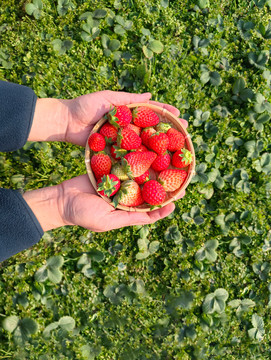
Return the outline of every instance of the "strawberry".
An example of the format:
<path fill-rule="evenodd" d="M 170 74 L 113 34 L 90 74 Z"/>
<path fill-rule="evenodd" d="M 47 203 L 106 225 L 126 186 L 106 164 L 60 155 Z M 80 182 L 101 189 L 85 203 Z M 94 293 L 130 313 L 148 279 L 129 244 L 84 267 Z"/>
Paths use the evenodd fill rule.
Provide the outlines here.
<path fill-rule="evenodd" d="M 110 143 L 116 142 L 117 138 L 117 134 L 118 132 L 116 128 L 108 122 L 106 122 L 101 128 L 99 132 L 100 134 L 104 136 L 105 140 Z"/>
<path fill-rule="evenodd" d="M 140 135 L 143 144 L 148 147 L 149 145 L 149 140 L 150 136 L 156 132 L 156 130 L 152 127 L 148 127 L 143 129 Z"/>
<path fill-rule="evenodd" d="M 120 187 L 120 181 L 117 176 L 113 174 L 108 174 L 110 175 L 105 175 L 100 179 L 98 180 L 97 185 L 97 189 L 99 193 L 103 196 L 107 196 L 108 197 L 112 196 L 116 194 Z"/>
<path fill-rule="evenodd" d="M 167 132 L 171 127 L 172 126 L 168 123 L 163 122 L 159 122 L 159 124 L 157 124 L 156 129 L 157 132 L 162 132 L 167 133 Z"/>
<path fill-rule="evenodd" d="M 96 178 L 97 179 L 101 178 L 104 175 L 106 175 L 110 173 L 111 167 L 112 165 L 111 160 L 109 156 L 103 152 L 99 152 L 97 153 L 96 153 L 92 156 L 90 164 Z"/>
<path fill-rule="evenodd" d="M 147 107 L 143 106 L 139 107 L 136 107 L 133 111 L 133 120 L 134 124 L 140 127 L 144 127 L 143 128 L 157 125 L 159 122 L 159 118 L 157 114 L 154 111 Z"/>
<path fill-rule="evenodd" d="M 141 144 L 137 149 L 137 151 L 142 151 L 140 152 L 144 151 L 148 151 L 147 147 Z"/>
<path fill-rule="evenodd" d="M 123 167 L 120 163 L 117 163 L 112 166 L 111 173 L 115 175 L 122 181 L 128 180 L 129 178 L 124 169 L 124 165 Z"/>
<path fill-rule="evenodd" d="M 164 188 L 158 181 L 154 180 L 148 180 L 143 186 L 142 191 L 142 195 L 145 202 L 153 206 L 162 204 L 165 200 L 166 196 L 166 192 Z"/>
<path fill-rule="evenodd" d="M 169 192 L 177 190 L 183 183 L 187 176 L 187 172 L 185 170 L 173 169 L 167 169 L 159 173 L 158 179 L 158 183 L 159 181 L 164 188 L 164 190 Z"/>
<path fill-rule="evenodd" d="M 140 137 L 141 129 L 140 127 L 135 125 L 131 123 L 130 122 L 127 126 L 127 128 L 128 128 L 136 132 L 138 136 L 139 135 Z"/>
<path fill-rule="evenodd" d="M 110 149 L 110 153 L 113 159 L 118 160 L 120 160 L 123 156 L 127 154 L 127 151 L 124 149 L 119 148 L 116 144 L 112 144 L 114 145 L 111 145 Z"/>
<path fill-rule="evenodd" d="M 118 128 L 123 126 L 127 126 L 132 120 L 132 113 L 130 109 L 125 105 L 115 106 L 112 110 L 110 110 L 106 117 L 112 125 Z"/>
<path fill-rule="evenodd" d="M 133 178 L 141 176 L 144 173 L 148 170 L 153 162 L 157 156 L 154 152 L 150 151 L 141 152 L 135 151 L 136 152 L 131 152 L 124 156 L 125 157 L 121 160 L 125 168 L 125 170 L 128 176 Z"/>
<path fill-rule="evenodd" d="M 135 177 L 134 179 L 139 185 L 143 184 L 147 181 L 150 180 L 150 174 L 148 169 L 147 171 L 140 176 L 139 177 Z"/>
<path fill-rule="evenodd" d="M 172 159 L 172 165 L 178 168 L 182 168 L 188 166 L 192 161 L 193 157 L 192 153 L 188 150 L 184 148 L 181 150 L 179 150 L 174 153 Z"/>
<path fill-rule="evenodd" d="M 120 189 L 113 199 L 113 204 L 114 202 L 115 207 L 119 204 L 125 206 L 131 207 L 132 206 L 138 206 L 144 203 L 144 201 L 142 197 L 141 190 L 138 184 L 133 180 L 127 180 L 122 183 Z"/>
<path fill-rule="evenodd" d="M 88 144 L 91 150 L 96 151 L 101 151 L 105 149 L 106 143 L 105 139 L 101 134 L 97 133 L 92 133 L 88 139 Z"/>
<path fill-rule="evenodd" d="M 126 127 L 124 127 L 119 130 L 117 139 L 117 143 L 120 148 L 127 150 L 137 149 L 141 144 L 142 141 L 139 135 L 136 134 L 135 131 L 132 130 Z"/>
<path fill-rule="evenodd" d="M 154 161 L 151 166 L 153 170 L 160 172 L 161 171 L 167 169 L 170 164 L 171 160 L 171 158 L 168 152 L 164 153 L 166 154 L 158 155 L 157 157 Z"/>
<path fill-rule="evenodd" d="M 156 152 L 158 155 L 163 154 L 167 151 L 169 140 L 166 134 L 161 132 L 155 132 L 149 139 L 149 148 Z"/>
<path fill-rule="evenodd" d="M 173 128 L 170 128 L 166 133 L 167 137 L 168 135 L 169 141 L 168 150 L 173 152 L 181 149 L 184 148 L 185 140 L 185 138 L 183 134 L 177 130 Z"/>

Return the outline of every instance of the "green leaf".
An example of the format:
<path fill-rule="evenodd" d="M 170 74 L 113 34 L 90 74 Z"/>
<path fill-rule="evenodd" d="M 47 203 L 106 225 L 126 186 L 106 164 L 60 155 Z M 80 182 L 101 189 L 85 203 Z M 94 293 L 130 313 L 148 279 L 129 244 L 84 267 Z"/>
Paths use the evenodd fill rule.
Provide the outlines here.
<path fill-rule="evenodd" d="M 84 360 L 95 360 L 96 357 L 100 354 L 102 350 L 100 346 L 96 346 L 84 345 L 80 348 L 82 356 Z"/>
<path fill-rule="evenodd" d="M 119 40 L 115 39 L 111 39 L 113 40 L 110 40 L 108 44 L 108 48 L 113 52 L 119 49 L 121 44 Z"/>
<path fill-rule="evenodd" d="M 53 322 L 46 326 L 43 332 L 43 337 L 48 339 L 50 337 L 51 333 L 51 331 L 56 329 L 57 327 L 58 329 L 58 322 Z"/>
<path fill-rule="evenodd" d="M 93 15 L 92 13 L 93 18 L 100 19 L 106 17 L 107 13 L 107 11 L 103 9 L 96 9 L 93 13 Z"/>
<path fill-rule="evenodd" d="M 36 281 L 39 282 L 43 282 L 47 280 L 48 278 L 48 271 L 45 264 L 44 266 L 43 266 L 37 270 L 34 276 Z"/>
<path fill-rule="evenodd" d="M 12 315 L 12 316 L 7 317 L 3 320 L 2 325 L 5 330 L 11 333 L 15 330 L 19 323 L 19 318 L 16 316 Z"/>
<path fill-rule="evenodd" d="M 269 59 L 269 52 L 267 51 L 262 51 L 258 54 L 251 52 L 248 55 L 249 63 L 262 70 L 265 70 L 266 67 L 265 66 L 267 63 Z"/>
<path fill-rule="evenodd" d="M 61 282 L 63 274 L 62 273 L 58 268 L 54 267 L 52 268 L 48 268 L 48 276 L 49 280 L 56 284 Z"/>
<path fill-rule="evenodd" d="M 162 7 L 167 8 L 169 5 L 169 0 L 161 0 L 160 3 Z"/>
<path fill-rule="evenodd" d="M 148 46 L 148 49 L 154 52 L 159 54 L 163 52 L 164 47 L 162 43 L 160 41 L 156 40 L 152 40 L 152 42 L 151 40 Z"/>
<path fill-rule="evenodd" d="M 150 254 L 152 254 L 156 252 L 157 251 L 158 251 L 160 245 L 159 241 L 152 241 L 149 245 L 149 250 Z"/>
<path fill-rule="evenodd" d="M 198 0 L 197 3 L 200 9 L 204 9 L 210 6 L 209 0 Z"/>
<path fill-rule="evenodd" d="M 222 82 L 222 80 L 220 74 L 216 71 L 212 71 L 214 72 L 210 72 L 209 75 L 211 84 L 215 86 L 219 86 Z"/>
<path fill-rule="evenodd" d="M 203 84 L 204 84 L 208 83 L 210 79 L 210 75 L 209 71 L 204 71 L 201 75 L 200 79 Z"/>
<path fill-rule="evenodd" d="M 93 249 L 88 252 L 89 257 L 94 261 L 99 262 L 100 262 L 104 260 L 104 253 L 96 249 Z"/>
<path fill-rule="evenodd" d="M 153 52 L 148 48 L 146 48 L 148 47 L 144 45 L 142 48 L 144 54 L 146 58 L 151 59 L 153 56 Z"/>
<path fill-rule="evenodd" d="M 75 321 L 72 317 L 68 316 L 64 316 L 59 319 L 58 324 L 61 328 L 67 331 L 72 331 L 74 329 L 75 325 Z"/>
<path fill-rule="evenodd" d="M 58 268 L 63 266 L 64 262 L 64 258 L 60 255 L 59 256 L 55 256 L 51 257 L 48 259 L 47 259 L 46 263 L 47 267 L 56 267 Z"/>
<path fill-rule="evenodd" d="M 182 237 L 181 234 L 177 225 L 172 225 L 168 227 L 164 235 L 165 240 L 169 241 L 172 240 L 176 243 L 179 243 Z"/>
<path fill-rule="evenodd" d="M 126 34 L 126 30 L 120 25 L 116 25 L 114 28 L 114 32 L 119 35 L 124 36 Z"/>

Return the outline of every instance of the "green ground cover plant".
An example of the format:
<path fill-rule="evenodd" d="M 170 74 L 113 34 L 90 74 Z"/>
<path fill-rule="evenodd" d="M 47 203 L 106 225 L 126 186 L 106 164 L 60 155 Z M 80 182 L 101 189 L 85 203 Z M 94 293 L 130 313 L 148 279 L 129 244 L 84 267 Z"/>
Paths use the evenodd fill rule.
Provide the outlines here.
<path fill-rule="evenodd" d="M 39 97 L 71 98 L 87 93 L 106 89 L 133 92 L 151 91 L 154 100 L 171 104 L 180 109 L 182 117 L 188 120 L 197 159 L 196 173 L 183 199 L 177 201 L 174 213 L 167 218 L 149 226 L 125 228 L 104 233 L 94 233 L 78 227 L 65 227 L 46 233 L 38 244 L 0 264 L 0 359 L 58 360 L 63 359 L 141 360 L 146 359 L 189 359 L 266 360 L 271 358 L 271 278 L 271 214 L 271 95 L 271 37 L 271 0 L 196 0 L 192 1 L 144 0 L 2 0 L 0 6 L 0 78 L 32 87 Z M 21 150 L 0 154 L 0 187 L 29 190 L 52 185 L 86 172 L 84 162 L 84 148 L 64 143 L 27 143 Z"/>

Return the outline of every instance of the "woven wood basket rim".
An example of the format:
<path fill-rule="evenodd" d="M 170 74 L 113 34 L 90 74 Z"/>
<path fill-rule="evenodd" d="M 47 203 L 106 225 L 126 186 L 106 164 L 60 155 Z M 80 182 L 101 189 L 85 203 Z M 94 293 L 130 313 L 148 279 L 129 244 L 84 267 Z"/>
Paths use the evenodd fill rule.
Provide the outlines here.
<path fill-rule="evenodd" d="M 193 144 L 190 135 L 185 128 L 178 117 L 177 117 L 166 109 L 162 107 L 153 104 L 145 103 L 136 103 L 127 105 L 129 108 L 133 108 L 141 106 L 149 107 L 159 115 L 165 120 L 170 122 L 176 128 L 184 134 L 186 142 L 186 148 L 193 154 L 193 159 L 187 170 L 188 174 L 184 182 L 179 189 L 178 189 L 171 194 L 164 203 L 159 206 L 159 207 L 163 207 L 172 202 L 177 200 L 181 193 L 183 193 L 191 181 L 192 178 L 195 173 L 195 153 Z M 90 159 L 91 151 L 88 144 L 88 138 L 85 149 L 85 163 L 87 171 L 88 176 L 91 183 L 100 197 L 113 206 L 112 201 L 107 197 L 103 196 L 97 192 L 97 185 L 96 180 L 91 168 L 90 163 Z M 144 212 L 148 212 L 157 209 L 158 207 L 155 207 L 152 209 L 145 204 L 141 207 L 130 207 L 119 205 L 118 204 L 117 209 L 128 211 Z M 98 131 L 100 128 L 107 120 L 103 117 L 95 124 L 89 136 L 94 133 Z"/>

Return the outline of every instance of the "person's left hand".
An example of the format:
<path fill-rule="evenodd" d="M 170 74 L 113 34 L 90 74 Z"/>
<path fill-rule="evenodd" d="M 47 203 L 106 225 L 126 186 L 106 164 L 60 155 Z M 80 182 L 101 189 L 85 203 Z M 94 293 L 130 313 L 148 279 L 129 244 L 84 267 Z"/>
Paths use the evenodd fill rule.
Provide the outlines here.
<path fill-rule="evenodd" d="M 164 108 L 171 112 L 178 117 L 180 114 L 179 110 L 173 106 L 152 101 L 149 101 L 151 97 L 151 93 L 135 94 L 124 92 L 105 90 L 80 96 L 67 102 L 69 112 L 68 119 L 68 123 L 65 136 L 65 141 L 82 146 L 85 146 L 88 137 L 93 127 L 113 106 L 122 105 L 126 105 L 134 103 L 141 103 L 148 102 Z M 184 126 L 187 127 L 187 122 L 181 119 Z"/>

